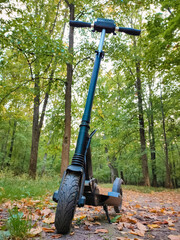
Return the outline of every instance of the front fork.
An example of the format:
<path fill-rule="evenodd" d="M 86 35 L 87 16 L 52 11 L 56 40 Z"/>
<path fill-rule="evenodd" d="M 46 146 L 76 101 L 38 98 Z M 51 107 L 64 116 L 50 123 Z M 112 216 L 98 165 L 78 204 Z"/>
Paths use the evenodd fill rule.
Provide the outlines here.
<path fill-rule="evenodd" d="M 83 165 L 77 165 L 77 163 L 79 163 L 78 155 L 75 155 L 75 157 L 73 157 L 72 164 L 67 168 L 66 173 L 69 171 L 72 172 L 79 172 L 81 175 L 81 180 L 80 185 L 78 205 L 79 207 L 83 207 L 85 203 L 86 199 L 84 195 L 83 197 L 85 182 L 86 180 L 89 181 L 92 179 L 92 166 L 91 155 L 90 146 L 91 140 L 93 136 L 96 132 L 98 130 L 94 130 L 90 135 L 89 137 L 88 135 L 88 140 L 86 146 L 83 162 Z"/>
<path fill-rule="evenodd" d="M 89 181 L 87 182 L 93 181 L 92 176 L 93 178 L 92 169 L 91 153 L 90 146 L 91 140 L 93 136 L 96 132 L 98 130 L 94 130 L 88 137 L 88 139 L 85 152 L 84 159 L 83 167 L 76 164 L 73 164 L 73 160 L 72 163 L 65 171 L 63 175 L 63 176 L 60 187 L 59 189 L 60 189 L 65 177 L 69 172 L 73 173 L 80 174 L 81 178 L 80 177 L 79 189 L 78 206 L 80 207 L 84 206 L 86 198 L 83 196 L 84 191 L 85 181 Z M 56 202 L 58 202 L 58 191 L 55 191 L 53 196 L 53 200 Z M 75 163 L 77 163 L 76 161 Z"/>

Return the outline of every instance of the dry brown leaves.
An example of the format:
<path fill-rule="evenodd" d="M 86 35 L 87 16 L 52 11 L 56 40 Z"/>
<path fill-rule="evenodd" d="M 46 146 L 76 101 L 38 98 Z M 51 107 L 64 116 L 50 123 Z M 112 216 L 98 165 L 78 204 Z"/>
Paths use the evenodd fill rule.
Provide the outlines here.
<path fill-rule="evenodd" d="M 168 239 L 173 240 L 180 240 L 180 236 L 177 232 L 176 223 L 179 222 L 180 212 L 176 211 L 172 206 L 173 202 L 180 203 L 177 195 L 166 193 L 153 193 L 148 195 L 146 194 L 129 191 L 125 191 L 123 203 L 123 210 L 121 214 L 117 215 L 112 215 L 112 208 L 109 206 L 111 219 L 115 218 L 115 222 L 111 225 L 119 236 L 114 238 L 118 240 L 133 239 L 137 240 L 140 239 L 146 239 L 146 233 L 150 233 L 166 227 L 169 231 Z M 54 224 L 55 216 L 55 210 L 56 204 L 51 201 L 51 196 L 47 196 L 44 200 L 35 200 L 31 198 L 12 202 L 8 201 L 0 207 L 0 212 L 4 211 L 4 209 L 11 209 L 16 206 L 20 211 L 24 213 L 24 218 L 32 220 L 34 224 L 28 235 L 30 237 L 40 236 L 42 234 L 50 234 L 52 239 L 57 239 L 63 236 L 60 234 L 55 234 L 55 228 Z M 73 220 L 73 232 L 69 233 L 72 239 L 77 230 L 87 231 L 92 234 L 109 234 L 109 230 L 104 227 L 104 223 L 101 219 L 103 215 L 105 219 L 105 214 L 101 207 L 86 206 L 82 208 L 78 208 Z M 138 197 L 143 200 L 137 201 Z M 0 220 L 0 227 L 2 223 Z M 161 203 L 158 205 L 155 203 Z M 165 207 L 168 203 L 168 207 Z M 129 236 L 125 236 L 126 233 Z"/>

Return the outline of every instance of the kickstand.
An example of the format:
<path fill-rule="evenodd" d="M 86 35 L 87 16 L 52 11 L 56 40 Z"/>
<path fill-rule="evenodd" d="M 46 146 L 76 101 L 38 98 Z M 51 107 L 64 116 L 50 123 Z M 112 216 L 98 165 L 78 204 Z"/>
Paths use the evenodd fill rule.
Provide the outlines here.
<path fill-rule="evenodd" d="M 103 208 L 105 212 L 109 223 L 111 224 L 111 221 L 109 216 L 108 209 L 106 203 L 105 205 L 104 203 Z"/>

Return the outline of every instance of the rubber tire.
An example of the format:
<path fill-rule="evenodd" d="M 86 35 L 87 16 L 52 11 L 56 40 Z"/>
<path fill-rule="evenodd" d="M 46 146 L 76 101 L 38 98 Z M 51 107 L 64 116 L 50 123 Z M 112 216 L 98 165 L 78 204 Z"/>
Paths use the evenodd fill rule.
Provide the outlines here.
<path fill-rule="evenodd" d="M 120 194 L 122 198 L 123 192 L 122 194 L 122 189 L 121 185 L 122 181 L 120 178 L 116 178 L 113 184 L 112 192 L 113 190 L 113 192 L 117 192 L 120 193 Z M 114 206 L 114 209 L 116 213 L 120 213 L 122 206 L 122 200 L 121 198 L 121 202 L 119 206 Z"/>
<path fill-rule="evenodd" d="M 79 186 L 80 176 L 74 173 L 68 173 L 65 177 L 62 184 L 61 185 L 59 191 L 58 201 L 55 218 L 55 225 L 57 232 L 58 233 L 65 234 L 69 233 L 74 215 L 78 198 L 79 192 Z"/>

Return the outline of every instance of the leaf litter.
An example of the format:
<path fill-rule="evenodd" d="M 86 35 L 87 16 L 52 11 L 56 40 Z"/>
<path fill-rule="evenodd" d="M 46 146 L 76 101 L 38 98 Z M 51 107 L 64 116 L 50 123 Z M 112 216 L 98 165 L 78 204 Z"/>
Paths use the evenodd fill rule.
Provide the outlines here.
<path fill-rule="evenodd" d="M 24 218 L 32 220 L 33 224 L 32 228 L 29 232 L 28 237 L 39 239 L 72 239 L 76 240 L 83 239 L 89 239 L 89 236 L 93 236 L 92 239 L 119 239 L 123 240 L 132 239 L 136 240 L 141 239 L 147 239 L 180 240 L 180 194 L 172 192 L 160 192 L 147 194 L 128 190 L 124 190 L 123 195 L 123 204 L 122 211 L 116 215 L 114 212 L 113 207 L 108 207 L 112 224 L 108 224 L 105 213 L 101 207 L 86 206 L 82 208 L 77 208 L 73 221 L 72 231 L 68 235 L 64 236 L 60 234 L 56 234 L 54 225 L 56 205 L 51 200 L 52 196 L 48 195 L 42 200 L 35 200 L 31 198 L 23 199 L 16 201 L 8 201 L 2 204 L 0 207 L 2 215 L 8 210 L 18 206 L 19 211 L 24 213 Z M 3 228 L 4 222 L 0 216 L 0 228 Z M 107 189 L 103 189 L 105 191 L 109 191 Z"/>

